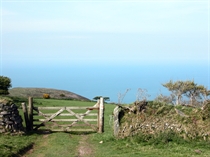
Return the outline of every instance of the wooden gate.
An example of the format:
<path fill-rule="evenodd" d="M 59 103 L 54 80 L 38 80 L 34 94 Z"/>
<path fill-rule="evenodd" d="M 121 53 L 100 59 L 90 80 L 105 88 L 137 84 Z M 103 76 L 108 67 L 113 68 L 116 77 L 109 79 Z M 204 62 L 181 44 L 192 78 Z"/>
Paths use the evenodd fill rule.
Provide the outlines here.
<path fill-rule="evenodd" d="M 29 96 L 29 105 L 27 108 L 25 103 L 22 103 L 22 106 L 24 114 L 26 125 L 26 129 L 29 131 L 41 129 L 44 127 L 44 129 L 48 129 L 52 131 L 67 131 L 65 132 L 74 131 L 93 131 L 101 133 L 104 131 L 104 110 L 103 97 L 100 98 L 94 106 L 90 107 L 72 107 L 68 106 L 60 107 L 37 107 L 33 106 L 33 98 Z M 85 112 L 80 112 L 83 111 Z"/>

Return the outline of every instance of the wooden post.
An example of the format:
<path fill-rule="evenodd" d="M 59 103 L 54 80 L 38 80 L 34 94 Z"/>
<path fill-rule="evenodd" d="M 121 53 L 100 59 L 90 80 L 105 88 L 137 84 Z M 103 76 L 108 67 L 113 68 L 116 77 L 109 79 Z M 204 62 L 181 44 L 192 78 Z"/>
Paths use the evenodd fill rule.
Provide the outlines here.
<path fill-rule="evenodd" d="M 101 133 L 105 132 L 104 131 L 104 101 L 103 97 L 100 97 L 100 98 L 99 102 L 100 100 L 99 107 L 99 128 L 98 132 Z"/>
<path fill-rule="evenodd" d="M 24 116 L 26 127 L 26 131 L 29 131 L 30 129 L 30 125 L 28 117 L 28 111 L 26 105 L 26 103 L 20 103 L 22 104 L 22 108 L 23 110 Z"/>
<path fill-rule="evenodd" d="M 99 111 L 100 105 L 100 99 L 98 99 L 96 104 L 99 104 L 97 105 L 98 109 L 97 122 L 97 124 L 98 130 L 100 126 L 98 125 L 100 124 L 99 119 L 100 115 L 99 117 L 100 109 Z"/>
<path fill-rule="evenodd" d="M 29 107 L 29 112 L 28 110 L 29 119 L 29 124 L 31 132 L 33 129 L 33 97 L 29 97 L 28 99 L 29 103 L 28 101 Z"/>

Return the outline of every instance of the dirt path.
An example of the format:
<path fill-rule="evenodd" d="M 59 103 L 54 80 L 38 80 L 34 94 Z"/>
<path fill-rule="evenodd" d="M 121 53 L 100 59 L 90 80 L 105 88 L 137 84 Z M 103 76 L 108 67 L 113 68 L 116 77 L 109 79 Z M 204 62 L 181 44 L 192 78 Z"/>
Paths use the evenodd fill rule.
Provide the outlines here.
<path fill-rule="evenodd" d="M 62 133 L 51 133 L 53 134 L 48 134 L 40 135 L 32 148 L 25 153 L 22 157 L 42 157 L 55 156 L 70 157 L 68 156 L 77 157 L 94 157 L 94 147 L 89 143 L 91 135 L 85 135 L 87 134 L 81 135 L 74 135 Z"/>
<path fill-rule="evenodd" d="M 88 156 L 92 157 L 94 152 L 93 148 L 92 144 L 91 146 L 89 142 L 88 144 L 88 140 L 89 136 L 87 135 L 81 135 L 81 137 L 78 148 L 78 157 L 90 157 Z"/>

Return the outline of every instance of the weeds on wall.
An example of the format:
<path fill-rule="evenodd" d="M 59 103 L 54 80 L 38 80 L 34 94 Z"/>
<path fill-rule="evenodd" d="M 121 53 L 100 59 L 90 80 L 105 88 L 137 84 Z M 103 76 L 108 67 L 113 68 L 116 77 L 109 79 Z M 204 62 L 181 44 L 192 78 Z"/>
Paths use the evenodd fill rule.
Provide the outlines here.
<path fill-rule="evenodd" d="M 186 141 L 195 140 L 199 140 L 210 141 L 210 123 L 209 125 L 210 117 L 210 103 L 206 103 L 202 108 L 195 108 L 187 106 L 177 105 L 178 106 L 169 105 L 165 103 L 157 102 L 152 102 L 140 101 L 142 102 L 137 102 L 127 107 L 122 108 L 120 112 L 120 126 L 119 137 L 122 138 L 138 136 L 139 141 L 145 141 L 154 143 L 162 141 L 162 143 L 166 143 L 172 141 L 176 141 L 180 142 L 182 139 Z"/>

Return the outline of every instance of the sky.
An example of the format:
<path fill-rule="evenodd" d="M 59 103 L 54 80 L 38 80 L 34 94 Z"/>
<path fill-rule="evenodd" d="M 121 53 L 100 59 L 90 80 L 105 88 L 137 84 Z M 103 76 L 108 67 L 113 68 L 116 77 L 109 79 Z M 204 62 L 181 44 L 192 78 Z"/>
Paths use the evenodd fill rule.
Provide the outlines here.
<path fill-rule="evenodd" d="M 91 99 L 97 95 L 108 96 L 115 102 L 119 101 L 119 94 L 124 92 L 128 89 L 130 94 L 125 102 L 129 103 L 135 100 L 136 91 L 140 88 L 146 88 L 153 99 L 159 92 L 166 92 L 161 85 L 171 79 L 175 80 L 184 79 L 182 80 L 191 79 L 210 88 L 210 22 L 210 0 L 133 0 L 128 1 L 118 0 L 98 0 L 94 1 L 88 0 L 80 0 L 76 1 L 66 0 L 0 0 L 1 18 L 0 22 L 1 30 L 0 71 L 0 75 L 11 77 L 12 83 L 12 87 L 41 87 L 62 89 L 71 91 Z"/>

